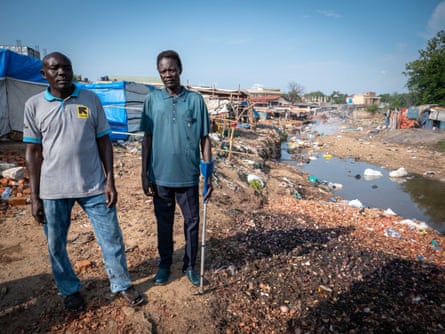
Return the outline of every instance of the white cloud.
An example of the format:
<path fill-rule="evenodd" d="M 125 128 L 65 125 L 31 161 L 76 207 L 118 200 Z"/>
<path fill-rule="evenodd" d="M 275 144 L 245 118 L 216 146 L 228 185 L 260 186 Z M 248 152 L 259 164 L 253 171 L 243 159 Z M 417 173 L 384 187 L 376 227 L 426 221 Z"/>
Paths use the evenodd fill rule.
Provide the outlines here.
<path fill-rule="evenodd" d="M 342 16 L 334 11 L 330 10 L 319 10 L 318 12 L 320 15 L 328 17 L 341 18 Z"/>
<path fill-rule="evenodd" d="M 445 30 L 445 1 L 443 1 L 438 4 L 429 20 L 428 25 L 428 32 L 434 35 L 441 30 Z"/>

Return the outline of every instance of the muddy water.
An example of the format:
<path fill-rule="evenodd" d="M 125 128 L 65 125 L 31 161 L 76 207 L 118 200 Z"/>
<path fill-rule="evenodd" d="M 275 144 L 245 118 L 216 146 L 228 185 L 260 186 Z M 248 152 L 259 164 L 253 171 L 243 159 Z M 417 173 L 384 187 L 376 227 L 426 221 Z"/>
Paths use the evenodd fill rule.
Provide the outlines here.
<path fill-rule="evenodd" d="M 315 177 L 322 182 L 332 186 L 333 194 L 340 196 L 346 200 L 358 200 L 366 207 L 380 208 L 384 210 L 389 209 L 405 218 L 424 222 L 442 234 L 445 234 L 445 210 L 443 206 L 445 195 L 445 184 L 419 175 L 411 175 L 401 178 L 390 178 L 388 170 L 368 163 L 334 157 L 326 159 L 322 153 L 310 160 L 305 157 L 304 152 L 295 159 L 296 155 L 288 154 L 286 142 L 283 142 L 281 153 L 281 161 L 297 168 Z M 382 174 L 377 177 L 365 177 L 364 172 L 366 168 Z"/>

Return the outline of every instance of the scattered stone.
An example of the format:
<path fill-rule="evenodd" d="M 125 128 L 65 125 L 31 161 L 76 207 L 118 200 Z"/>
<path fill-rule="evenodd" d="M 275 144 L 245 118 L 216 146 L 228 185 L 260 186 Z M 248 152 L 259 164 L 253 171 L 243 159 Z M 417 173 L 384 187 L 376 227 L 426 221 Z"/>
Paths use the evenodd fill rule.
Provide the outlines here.
<path fill-rule="evenodd" d="M 75 263 L 75 268 L 79 271 L 83 273 L 87 271 L 87 270 L 92 268 L 93 267 L 93 263 L 89 260 L 80 260 Z"/>
<path fill-rule="evenodd" d="M 90 231 L 87 232 L 79 233 L 76 237 L 68 241 L 74 244 L 85 244 L 94 240 L 95 238 L 94 233 Z"/>

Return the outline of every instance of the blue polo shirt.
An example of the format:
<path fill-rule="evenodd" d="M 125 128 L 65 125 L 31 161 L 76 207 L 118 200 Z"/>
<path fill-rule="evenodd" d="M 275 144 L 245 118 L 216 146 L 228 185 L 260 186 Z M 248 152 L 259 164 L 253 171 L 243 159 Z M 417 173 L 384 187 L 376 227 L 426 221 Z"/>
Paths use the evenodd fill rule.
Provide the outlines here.
<path fill-rule="evenodd" d="M 45 199 L 78 198 L 96 195 L 104 193 L 105 177 L 96 139 L 109 134 L 111 130 L 99 98 L 94 93 L 75 86 L 74 92 L 67 99 L 61 99 L 53 96 L 48 89 L 28 99 L 25 105 L 23 139 L 24 143 L 34 143 L 42 145 L 43 160 L 41 168 L 40 191 L 40 198 Z"/>
<path fill-rule="evenodd" d="M 207 107 L 203 98 L 199 93 L 188 90 L 184 88 L 178 96 L 171 96 L 165 88 L 153 91 L 146 97 L 143 107 L 140 129 L 152 137 L 152 146 L 149 173 L 150 180 L 158 185 L 169 187 L 187 187 L 199 184 L 201 155 L 200 140 L 209 134 L 210 125 Z"/>

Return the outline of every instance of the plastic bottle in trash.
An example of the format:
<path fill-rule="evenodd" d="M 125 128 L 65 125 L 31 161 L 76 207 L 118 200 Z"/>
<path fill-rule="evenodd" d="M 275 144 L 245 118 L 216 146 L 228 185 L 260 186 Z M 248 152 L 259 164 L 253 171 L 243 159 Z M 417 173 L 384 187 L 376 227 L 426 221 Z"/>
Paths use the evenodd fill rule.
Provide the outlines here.
<path fill-rule="evenodd" d="M 308 178 L 309 182 L 315 184 L 319 184 L 320 182 L 320 180 L 315 176 L 312 175 L 308 176 Z"/>
<path fill-rule="evenodd" d="M 431 242 L 431 243 L 434 247 L 432 248 L 437 251 L 437 250 L 441 250 L 442 249 L 439 245 L 439 243 L 435 240 L 433 239 Z"/>
<path fill-rule="evenodd" d="M 390 237 L 401 238 L 401 234 L 400 233 L 396 231 L 391 228 L 387 228 L 385 232 L 385 235 Z"/>
<path fill-rule="evenodd" d="M 10 196 L 12 192 L 12 188 L 11 187 L 7 187 L 3 192 L 1 196 L 2 200 L 7 201 Z"/>

